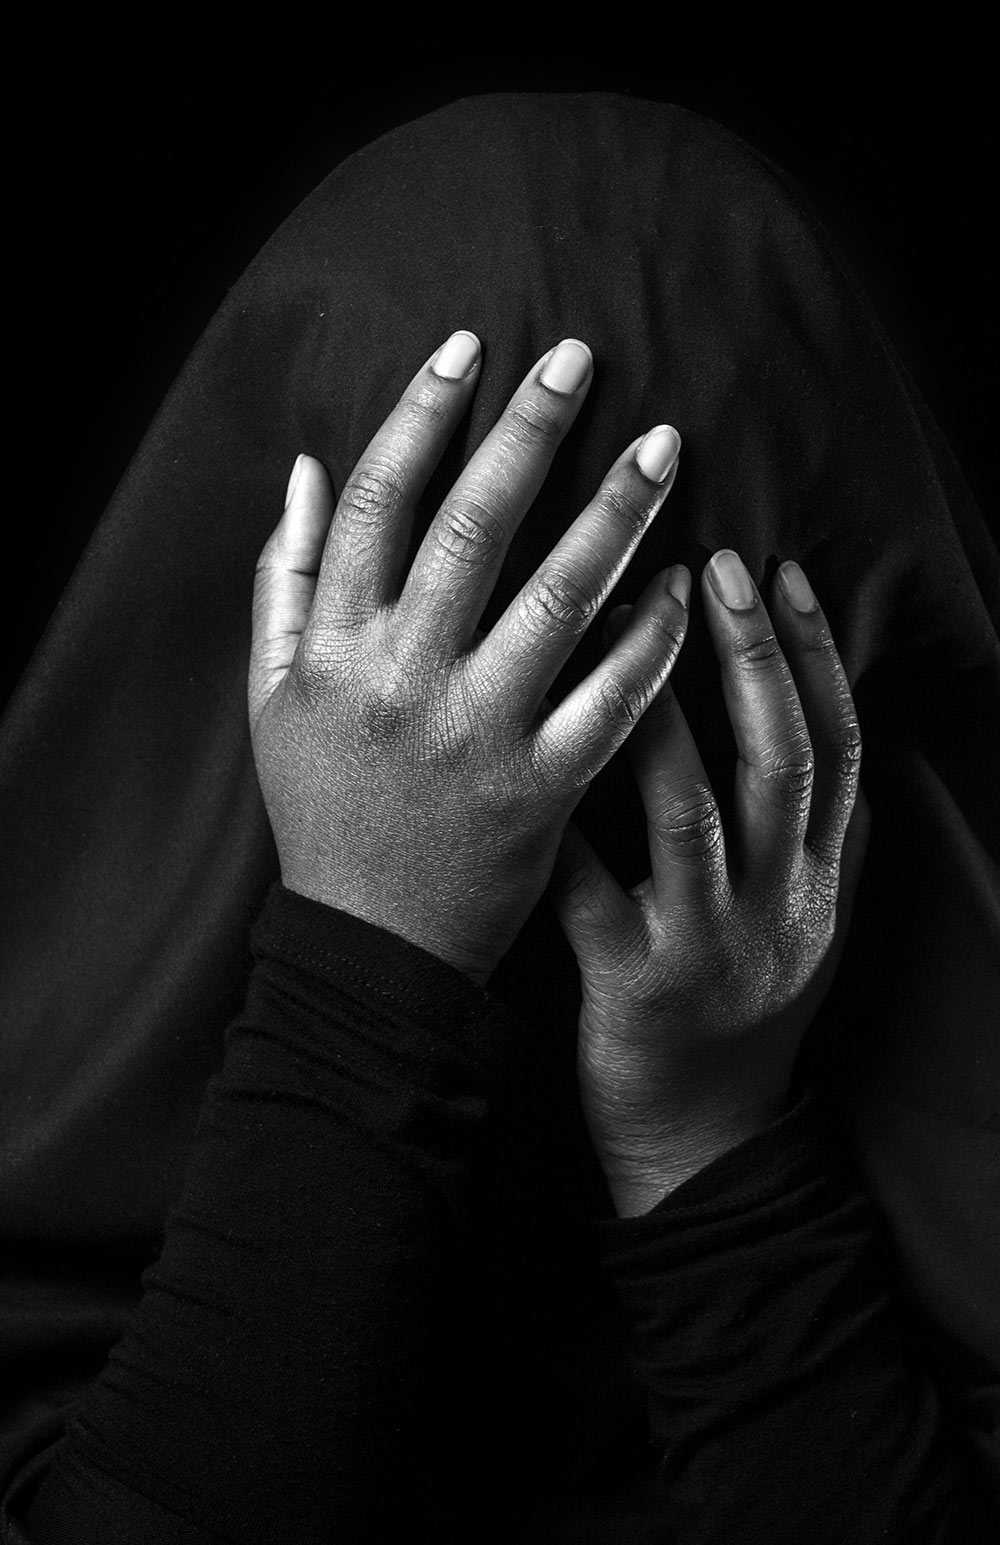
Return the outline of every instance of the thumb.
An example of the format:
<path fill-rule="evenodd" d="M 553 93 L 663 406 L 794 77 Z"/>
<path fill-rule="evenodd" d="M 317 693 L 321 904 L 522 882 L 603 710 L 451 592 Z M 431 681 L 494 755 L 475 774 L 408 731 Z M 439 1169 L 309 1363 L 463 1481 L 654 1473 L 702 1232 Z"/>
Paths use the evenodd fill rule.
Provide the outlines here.
<path fill-rule="evenodd" d="M 248 694 L 251 725 L 255 724 L 271 695 L 286 675 L 311 609 L 326 538 L 333 516 L 333 493 L 327 473 L 321 463 L 306 454 L 297 457 L 289 481 L 284 513 L 258 559 L 254 585 L 251 652 Z"/>
<path fill-rule="evenodd" d="M 582 967 L 603 952 L 609 943 L 634 924 L 633 905 L 619 884 L 576 825 L 571 820 L 567 825 L 557 854 L 547 893 L 562 928 Z"/>

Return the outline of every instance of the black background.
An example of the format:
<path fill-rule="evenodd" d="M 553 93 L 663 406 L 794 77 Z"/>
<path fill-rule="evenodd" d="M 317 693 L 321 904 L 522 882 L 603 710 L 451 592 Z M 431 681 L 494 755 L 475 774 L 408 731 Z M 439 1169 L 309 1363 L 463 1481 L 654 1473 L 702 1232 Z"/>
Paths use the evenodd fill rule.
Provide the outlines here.
<path fill-rule="evenodd" d="M 400 39 L 374 56 L 370 47 L 302 36 L 251 65 L 224 52 L 205 59 L 193 43 L 174 58 L 152 43 L 125 54 L 87 39 L 46 61 L 30 122 L 22 127 L 18 168 L 25 173 L 12 249 L 24 255 L 28 347 L 19 380 L 43 440 L 24 510 L 8 519 L 24 550 L 9 569 L 13 626 L 2 664 L 7 681 L 16 681 L 89 534 L 169 384 L 227 289 L 278 223 L 343 156 L 385 130 L 460 96 L 495 90 L 613 90 L 680 103 L 725 123 L 796 177 L 847 256 L 951 444 L 995 534 L 992 357 L 996 339 L 986 322 L 994 275 L 995 115 L 985 39 L 930 37 L 904 54 L 840 39 L 840 49 L 766 46 L 693 48 L 650 37 L 637 23 L 623 46 L 599 41 L 516 47 L 509 41 L 460 49 Z"/>

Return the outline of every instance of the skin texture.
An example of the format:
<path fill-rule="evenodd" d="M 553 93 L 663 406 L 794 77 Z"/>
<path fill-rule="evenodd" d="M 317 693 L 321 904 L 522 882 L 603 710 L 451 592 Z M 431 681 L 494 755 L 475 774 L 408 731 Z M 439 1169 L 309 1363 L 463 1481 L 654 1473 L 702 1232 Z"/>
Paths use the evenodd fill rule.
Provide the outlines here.
<path fill-rule="evenodd" d="M 578 1064 L 584 1115 L 619 1213 L 643 1212 L 689 1175 L 772 1120 L 784 1107 L 796 1049 L 834 975 L 863 854 L 866 817 L 857 796 L 860 740 L 849 688 L 824 619 L 795 564 L 782 567 L 790 594 L 777 581 L 770 616 L 736 555 L 716 555 L 702 577 L 705 605 L 739 753 L 735 829 L 725 834 L 703 766 L 667 680 L 685 637 L 690 576 L 681 566 L 657 575 L 635 605 L 613 614 L 603 662 L 554 709 L 545 694 L 619 578 L 676 476 L 679 437 L 662 425 L 624 450 L 589 504 L 487 635 L 477 627 L 509 546 L 588 390 L 592 366 L 586 345 L 566 340 L 533 367 L 437 512 L 407 574 L 402 572 L 416 502 L 472 397 L 482 365 L 477 339 L 461 332 L 422 367 L 367 448 L 336 503 L 324 467 L 305 455 L 294 466 L 285 512 L 257 564 L 248 701 L 256 767 L 287 887 L 400 934 L 484 985 L 547 888 L 580 964 L 583 993 Z M 569 820 L 590 781 L 626 741 L 648 818 L 652 875 L 626 895 Z M 744 605 L 725 606 L 712 580 L 729 570 Z"/>
<path fill-rule="evenodd" d="M 551 361 L 556 391 L 539 379 L 549 357 L 535 365 L 436 515 L 407 575 L 400 572 L 416 501 L 471 398 L 480 366 L 477 343 L 471 370 L 460 379 L 442 379 L 427 362 L 367 448 L 336 504 L 323 466 L 303 456 L 286 513 L 261 557 L 256 582 L 249 702 L 255 760 L 287 887 L 398 933 L 484 984 L 543 894 L 567 820 L 591 779 L 613 754 L 666 680 L 684 638 L 689 577 L 685 569 L 656 576 L 638 602 L 632 622 L 599 667 L 553 711 L 544 694 L 618 579 L 670 487 L 639 470 L 636 440 L 615 463 L 592 501 L 486 637 L 476 628 L 510 543 L 586 393 L 592 371 L 589 350 L 572 343 L 568 361 L 584 367 L 577 391 L 560 359 Z M 680 448 L 674 432 L 654 437 L 654 447 Z"/>
<path fill-rule="evenodd" d="M 583 995 L 578 1046 L 578 1073 L 585 1118 L 619 1215 L 641 1214 L 716 1157 L 774 1121 L 787 1107 L 792 1067 L 805 1033 L 832 981 L 841 954 L 867 842 L 869 811 L 857 785 L 862 743 L 849 687 L 825 619 L 797 564 L 783 564 L 775 577 L 770 615 L 744 569 L 746 607 L 731 611 L 713 584 L 718 554 L 702 573 L 703 597 L 738 753 L 733 830 L 724 832 L 716 800 L 686 720 L 668 683 L 632 734 L 627 751 L 646 812 L 652 874 L 626 894 L 575 826 L 566 832 L 550 894 L 581 967 Z"/>

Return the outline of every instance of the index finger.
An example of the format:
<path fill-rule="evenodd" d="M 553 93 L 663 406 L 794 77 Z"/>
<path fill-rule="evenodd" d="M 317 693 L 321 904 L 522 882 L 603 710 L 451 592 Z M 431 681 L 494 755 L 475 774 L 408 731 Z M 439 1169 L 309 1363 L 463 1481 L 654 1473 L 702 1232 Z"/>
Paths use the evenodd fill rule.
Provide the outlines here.
<path fill-rule="evenodd" d="M 414 376 L 391 413 L 368 444 L 339 496 L 322 560 L 315 594 L 314 615 L 320 621 L 331 616 L 363 621 L 395 598 L 401 568 L 407 552 L 416 502 L 430 478 L 471 399 L 479 373 L 481 350 L 477 336 L 461 329 L 451 335 Z"/>

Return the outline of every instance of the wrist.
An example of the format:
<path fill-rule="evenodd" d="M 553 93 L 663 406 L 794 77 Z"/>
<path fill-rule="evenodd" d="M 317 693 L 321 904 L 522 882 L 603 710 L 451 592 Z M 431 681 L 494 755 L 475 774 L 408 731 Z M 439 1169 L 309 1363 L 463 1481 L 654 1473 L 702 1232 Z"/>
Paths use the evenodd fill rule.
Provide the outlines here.
<path fill-rule="evenodd" d="M 738 1113 L 717 1113 L 710 1119 L 705 1113 L 671 1118 L 665 1115 L 655 1124 L 623 1136 L 609 1137 L 607 1131 L 597 1133 L 589 1120 L 588 1127 L 618 1217 L 636 1217 L 648 1212 L 672 1192 L 723 1156 L 767 1130 L 788 1111 L 789 1102 L 786 1090 L 785 1097 Z"/>
<path fill-rule="evenodd" d="M 625 1165 L 599 1155 L 616 1214 L 620 1218 L 636 1217 L 648 1213 L 666 1197 L 725 1153 L 730 1151 L 754 1134 L 748 1133 L 731 1141 L 688 1149 L 683 1153 L 674 1153 L 667 1159 L 649 1162 L 641 1166 Z"/>
<path fill-rule="evenodd" d="M 379 928 L 432 956 L 460 973 L 479 988 L 484 988 L 499 963 L 482 952 L 477 958 L 471 950 L 464 952 L 440 930 L 435 930 L 428 926 L 428 919 L 401 913 L 398 907 L 377 898 L 362 894 L 355 888 L 336 888 L 308 871 L 304 872 L 283 863 L 281 877 L 283 886 L 289 891 L 335 911 L 346 913 L 369 925 Z"/>

